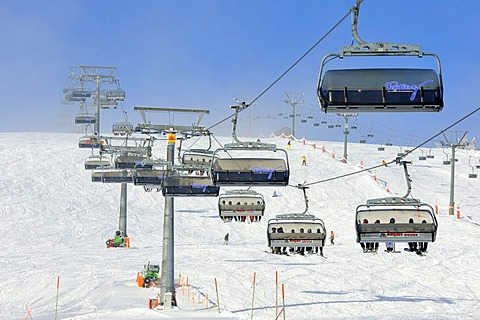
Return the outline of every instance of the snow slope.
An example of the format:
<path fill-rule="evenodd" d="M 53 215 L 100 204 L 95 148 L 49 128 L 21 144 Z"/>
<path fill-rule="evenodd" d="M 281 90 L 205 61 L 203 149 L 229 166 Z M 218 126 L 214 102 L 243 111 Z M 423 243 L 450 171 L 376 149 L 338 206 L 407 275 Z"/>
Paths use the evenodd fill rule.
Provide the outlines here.
<path fill-rule="evenodd" d="M 175 272 L 188 275 L 191 291 L 210 297 L 209 316 L 216 315 L 214 279 L 218 280 L 221 317 L 246 319 L 251 317 L 253 273 L 257 272 L 253 318 L 258 319 L 275 319 L 275 271 L 279 272 L 279 281 L 285 285 L 286 319 L 480 319 L 480 281 L 478 275 L 480 252 L 477 242 L 480 237 L 480 180 L 468 178 L 468 154 L 480 158 L 479 151 L 459 151 L 456 181 L 456 201 L 461 211 L 461 219 L 447 215 L 450 167 L 442 165 L 442 149 L 434 149 L 435 160 L 417 161 L 420 151 L 413 154 L 410 170 L 414 196 L 440 208 L 438 240 L 429 246 L 429 252 L 423 258 L 411 253 L 388 254 L 382 251 L 378 255 L 364 254 L 355 240 L 354 223 L 355 207 L 370 198 L 405 194 L 406 187 L 402 167 L 393 165 L 366 173 L 311 186 L 309 190 L 310 212 L 323 219 L 328 231 L 335 230 L 335 245 L 327 244 L 324 251 L 327 259 L 316 256 L 280 256 L 267 253 L 266 228 L 268 219 L 280 213 L 303 211 L 302 193 L 294 188 L 255 188 L 266 197 L 267 207 L 265 217 L 258 223 L 224 223 L 218 218 L 216 198 L 176 198 L 175 203 Z M 164 198 L 158 192 L 147 193 L 140 187 L 128 186 L 128 228 L 132 249 L 106 249 L 104 243 L 117 229 L 120 192 L 120 185 L 92 183 L 88 172 L 83 169 L 83 161 L 92 151 L 77 148 L 78 135 L 43 133 L 1 133 L 0 148 L 4 160 L 0 182 L 0 307 L 0 319 L 26 319 L 27 306 L 33 319 L 51 319 L 55 311 L 56 279 L 60 276 L 58 317 L 62 319 L 147 319 L 165 316 L 184 317 L 178 311 L 162 314 L 147 309 L 147 298 L 159 290 L 138 288 L 135 284 L 136 273 L 149 261 L 161 263 Z M 341 154 L 343 146 L 337 142 L 317 142 L 317 149 L 295 141 L 289 151 L 291 170 L 291 185 L 316 181 L 357 170 L 361 159 L 367 167 L 395 158 L 399 147 L 387 147 L 385 152 L 378 152 L 375 145 L 349 144 L 349 165 L 332 158 L 331 151 Z M 154 152 L 158 155 L 165 155 L 165 142 L 157 141 Z M 286 139 L 265 139 L 285 147 Z M 223 235 L 230 232 L 230 245 L 223 246 Z M 307 166 L 301 166 L 301 155 L 307 155 Z M 181 305 L 186 305 L 183 295 L 178 294 Z M 271 198 L 274 190 L 281 196 Z M 206 309 L 203 305 L 191 309 Z M 322 143 L 326 153 L 320 152 Z M 386 193 L 385 182 L 391 193 Z"/>

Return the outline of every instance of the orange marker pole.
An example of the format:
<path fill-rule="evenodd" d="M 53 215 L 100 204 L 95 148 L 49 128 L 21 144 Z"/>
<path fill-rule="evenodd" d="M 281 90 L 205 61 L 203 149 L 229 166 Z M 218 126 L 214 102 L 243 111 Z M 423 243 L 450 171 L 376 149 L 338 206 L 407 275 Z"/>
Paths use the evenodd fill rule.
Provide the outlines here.
<path fill-rule="evenodd" d="M 206 309 L 208 309 L 208 294 L 206 294 Z"/>
<path fill-rule="evenodd" d="M 218 311 L 220 314 L 220 309 L 219 296 L 218 287 L 217 280 L 215 277 L 215 287 L 216 291 L 217 303 Z"/>
<path fill-rule="evenodd" d="M 275 289 L 276 293 L 276 311 L 275 313 L 277 317 L 278 315 L 278 271 L 276 271 Z"/>
<path fill-rule="evenodd" d="M 438 214 L 438 206 L 439 205 L 435 204 L 435 214 Z"/>
<path fill-rule="evenodd" d="M 457 207 L 457 219 L 460 219 L 460 207 Z"/>
<path fill-rule="evenodd" d="M 56 295 L 56 299 L 55 314 L 54 319 L 56 320 L 57 318 L 58 303 L 59 289 L 59 282 L 60 277 L 58 276 L 57 277 Z"/>
<path fill-rule="evenodd" d="M 282 303 L 283 315 L 283 319 L 285 320 L 285 298 L 284 289 L 284 285 L 282 282 Z"/>

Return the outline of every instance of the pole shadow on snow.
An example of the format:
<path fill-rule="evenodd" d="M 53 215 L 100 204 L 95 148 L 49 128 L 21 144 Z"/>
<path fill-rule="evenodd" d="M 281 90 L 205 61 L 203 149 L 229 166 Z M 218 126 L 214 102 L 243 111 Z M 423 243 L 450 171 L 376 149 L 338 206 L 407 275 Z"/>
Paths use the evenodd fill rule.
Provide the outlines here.
<path fill-rule="evenodd" d="M 290 304 L 286 304 L 284 308 L 297 307 L 319 305 L 340 304 L 363 303 L 388 302 L 407 302 L 416 304 L 420 302 L 430 302 L 442 304 L 456 304 L 455 300 L 447 298 L 429 298 L 425 297 L 405 296 L 396 297 L 380 296 L 376 295 L 374 299 L 368 300 L 365 299 L 361 300 L 321 301 L 304 303 Z M 274 305 L 270 306 L 256 307 L 252 310 L 263 310 L 274 309 L 277 307 Z M 246 309 L 242 309 L 230 311 L 234 313 L 246 312 L 251 311 L 251 307 Z M 333 291 L 331 292 L 317 292 L 323 294 L 327 294 L 338 295 L 340 293 Z M 342 294 L 352 293 L 350 292 L 339 292 Z M 463 300 L 470 300 L 474 301 L 474 299 L 460 299 Z"/>

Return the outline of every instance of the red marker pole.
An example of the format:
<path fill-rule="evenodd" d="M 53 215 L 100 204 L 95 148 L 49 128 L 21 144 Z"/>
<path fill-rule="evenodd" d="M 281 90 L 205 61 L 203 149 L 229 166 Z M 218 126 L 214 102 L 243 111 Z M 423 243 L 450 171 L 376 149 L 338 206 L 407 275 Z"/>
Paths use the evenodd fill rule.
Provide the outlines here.
<path fill-rule="evenodd" d="M 251 315 L 251 319 L 253 319 L 254 300 L 255 294 L 256 275 L 256 272 L 254 272 L 252 287 L 252 302 Z"/>

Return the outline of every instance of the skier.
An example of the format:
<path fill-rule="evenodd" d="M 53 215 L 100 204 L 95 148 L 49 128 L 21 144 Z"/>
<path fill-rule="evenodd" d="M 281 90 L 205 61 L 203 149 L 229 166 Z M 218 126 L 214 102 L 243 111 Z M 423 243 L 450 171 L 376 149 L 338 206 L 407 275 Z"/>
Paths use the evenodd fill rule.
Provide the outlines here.
<path fill-rule="evenodd" d="M 224 243 L 222 244 L 227 245 L 228 245 L 229 239 L 229 233 L 227 233 L 224 238 Z"/>
<path fill-rule="evenodd" d="M 379 242 L 375 242 L 374 244 L 374 248 L 373 248 L 375 253 L 379 252 L 378 251 L 379 246 Z M 380 222 L 381 221 L 377 219 L 375 222 L 375 224 L 379 224 Z"/>
<path fill-rule="evenodd" d="M 409 251 L 412 252 L 416 252 L 417 250 L 417 246 L 418 246 L 417 242 L 408 242 Z M 409 223 L 414 223 L 414 222 L 413 218 L 410 218 L 409 221 Z"/>
<path fill-rule="evenodd" d="M 428 244 L 428 242 L 420 242 L 419 244 L 420 248 L 421 253 L 422 252 L 426 252 Z M 422 220 L 422 223 L 426 223 L 426 220 Z"/>
<path fill-rule="evenodd" d="M 121 232 L 122 231 L 118 230 L 115 232 L 114 241 L 114 245 L 112 246 L 117 247 L 123 246 L 122 245 L 124 241 L 122 235 L 121 237 Z"/>
<path fill-rule="evenodd" d="M 368 241 L 365 245 L 366 247 L 361 243 L 362 248 L 365 254 L 367 252 L 372 252 L 373 250 L 374 244 L 369 242 Z M 363 222 L 365 224 L 369 224 L 368 219 L 364 219 Z"/>
<path fill-rule="evenodd" d="M 331 231 L 330 237 L 330 241 L 333 246 L 334 244 L 334 239 L 335 235 L 333 231 Z"/>
<path fill-rule="evenodd" d="M 287 147 L 287 149 L 291 149 L 291 142 L 292 141 L 288 140 Z"/>
<path fill-rule="evenodd" d="M 306 163 L 306 157 L 304 154 L 302 157 L 302 165 L 304 166 L 308 165 Z"/>

